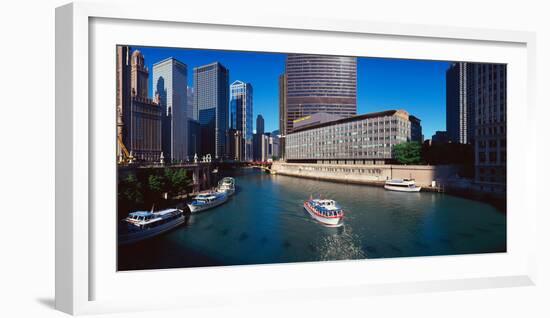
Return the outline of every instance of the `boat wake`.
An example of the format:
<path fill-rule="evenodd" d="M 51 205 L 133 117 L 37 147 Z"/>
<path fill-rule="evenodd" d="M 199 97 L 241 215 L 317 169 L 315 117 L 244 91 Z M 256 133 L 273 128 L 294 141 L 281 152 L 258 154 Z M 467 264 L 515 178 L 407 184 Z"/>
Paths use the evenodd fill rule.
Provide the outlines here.
<path fill-rule="evenodd" d="M 319 246 L 318 248 L 321 261 L 334 260 L 364 259 L 368 257 L 362 249 L 360 244 L 361 240 L 357 235 L 353 234 L 349 228 L 344 228 L 341 234 L 335 234 L 325 237 L 319 242 Z"/>

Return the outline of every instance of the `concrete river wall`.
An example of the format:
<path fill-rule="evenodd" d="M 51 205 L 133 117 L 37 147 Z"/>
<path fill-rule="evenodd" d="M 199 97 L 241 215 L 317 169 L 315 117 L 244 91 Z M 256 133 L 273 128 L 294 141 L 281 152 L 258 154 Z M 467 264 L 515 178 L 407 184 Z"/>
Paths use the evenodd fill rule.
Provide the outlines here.
<path fill-rule="evenodd" d="M 453 165 L 440 165 L 436 166 L 422 165 L 372 165 L 350 164 L 316 164 L 273 162 L 271 169 L 272 173 L 290 176 L 301 177 L 329 181 L 342 182 L 360 184 L 383 185 L 384 181 L 388 179 L 403 179 L 408 178 L 415 179 L 417 185 L 424 187 L 430 187 L 435 180 L 437 185 L 443 184 L 449 179 L 456 177 L 458 171 L 458 167 Z"/>

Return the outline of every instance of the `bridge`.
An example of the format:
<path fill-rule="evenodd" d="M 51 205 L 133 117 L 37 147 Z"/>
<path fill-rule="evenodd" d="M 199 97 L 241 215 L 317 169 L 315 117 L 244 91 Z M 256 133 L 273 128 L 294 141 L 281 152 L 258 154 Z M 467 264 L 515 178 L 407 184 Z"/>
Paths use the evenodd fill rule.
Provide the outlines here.
<path fill-rule="evenodd" d="M 169 168 L 186 170 L 192 177 L 193 190 L 194 194 L 202 190 L 212 188 L 212 182 L 213 162 L 186 162 L 169 164 L 152 162 L 133 162 L 135 163 L 119 164 L 118 167 L 118 177 L 123 178 L 130 173 L 142 170 L 152 170 Z"/>
<path fill-rule="evenodd" d="M 272 172 L 271 168 L 272 162 L 262 161 L 257 161 L 253 162 L 248 162 L 246 165 L 253 168 L 257 168 L 262 170 L 268 173 L 270 173 Z"/>

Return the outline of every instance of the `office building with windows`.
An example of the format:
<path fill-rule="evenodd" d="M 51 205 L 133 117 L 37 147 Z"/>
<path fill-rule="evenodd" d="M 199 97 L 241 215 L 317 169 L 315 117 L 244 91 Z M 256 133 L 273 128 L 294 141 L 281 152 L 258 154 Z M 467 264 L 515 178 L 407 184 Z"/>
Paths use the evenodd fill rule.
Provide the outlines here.
<path fill-rule="evenodd" d="M 181 162 L 189 159 L 188 154 L 188 118 L 187 95 L 187 65 L 173 58 L 168 58 L 153 64 L 153 88 L 159 96 L 160 100 L 160 106 L 163 114 L 162 129 L 162 148 L 165 159 L 172 162 Z"/>
<path fill-rule="evenodd" d="M 240 81 L 237 80 L 230 85 L 230 129 L 241 131 L 241 134 L 233 135 L 242 137 L 242 156 L 239 157 L 239 160 L 249 161 L 253 159 L 252 153 L 253 151 L 253 91 L 251 84 Z"/>
<path fill-rule="evenodd" d="M 421 120 L 415 116 L 411 115 L 410 114 L 409 119 L 411 126 L 411 135 L 410 140 L 413 141 L 421 143 L 423 142 L 423 136 L 422 131 Z"/>
<path fill-rule="evenodd" d="M 285 148 L 286 160 L 290 162 L 299 162 L 357 164 L 382 164 L 392 162 L 394 158 L 392 150 L 395 145 L 411 140 L 411 123 L 409 113 L 403 110 L 390 110 L 386 111 L 355 116 L 298 128 L 287 135 Z"/>
<path fill-rule="evenodd" d="M 470 100 L 471 88 L 472 66 L 470 63 L 460 62 L 452 63 L 446 73 L 446 131 L 451 142 L 464 144 L 473 143 L 474 131 L 474 105 Z"/>
<path fill-rule="evenodd" d="M 194 91 L 193 87 L 189 87 L 188 85 L 186 90 L 187 96 L 187 110 L 188 118 L 194 120 L 198 120 L 198 113 L 194 106 Z"/>
<path fill-rule="evenodd" d="M 279 136 L 280 152 L 279 154 L 280 158 L 284 159 L 284 146 L 285 138 L 287 130 L 287 122 L 286 99 L 286 74 L 279 75 Z"/>
<path fill-rule="evenodd" d="M 293 131 L 293 120 L 320 112 L 348 117 L 356 115 L 357 109 L 357 59 L 353 57 L 331 56 L 303 54 L 287 54 L 285 69 L 286 79 L 283 84 L 287 87 L 284 92 L 285 98 L 286 126 L 283 135 Z"/>
<path fill-rule="evenodd" d="M 161 110 L 158 103 L 158 95 L 154 100 L 149 98 L 148 83 L 149 71 L 145 66 L 144 57 L 140 51 L 135 49 L 130 56 L 131 49 L 126 46 L 117 46 L 117 133 L 119 140 L 117 144 L 118 157 L 122 160 L 124 148 L 135 161 L 159 161 L 161 153 Z"/>
<path fill-rule="evenodd" d="M 210 154 L 214 159 L 222 159 L 226 154 L 226 134 L 229 118 L 228 114 L 229 98 L 229 70 L 219 62 L 215 62 L 210 64 L 194 68 L 193 74 L 194 90 L 194 108 L 197 109 L 198 117 L 201 127 L 201 137 L 200 156 L 206 155 Z"/>
<path fill-rule="evenodd" d="M 471 101 L 475 110 L 475 181 L 486 191 L 500 193 L 506 193 L 506 179 L 507 145 L 506 128 L 507 86 L 507 70 L 505 64 L 471 63 L 471 69 L 472 79 L 470 91 Z"/>

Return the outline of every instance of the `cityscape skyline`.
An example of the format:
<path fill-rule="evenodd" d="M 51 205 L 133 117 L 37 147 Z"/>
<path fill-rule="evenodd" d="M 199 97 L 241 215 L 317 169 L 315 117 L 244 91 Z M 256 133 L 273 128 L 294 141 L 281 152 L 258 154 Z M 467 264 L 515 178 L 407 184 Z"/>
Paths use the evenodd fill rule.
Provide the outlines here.
<path fill-rule="evenodd" d="M 446 101 L 445 82 L 446 72 L 452 62 L 441 61 L 407 60 L 367 57 L 358 57 L 357 62 L 357 114 L 369 113 L 391 109 L 405 109 L 415 116 L 422 119 L 422 126 L 425 139 L 429 139 L 437 131 L 446 131 Z M 285 62 L 287 54 L 283 53 L 231 51 L 148 47 L 134 46 L 132 50 L 140 50 L 145 57 L 145 64 L 150 70 L 157 61 L 172 57 L 186 64 L 189 70 L 199 66 L 219 62 L 229 69 L 229 83 L 239 80 L 252 84 L 254 88 L 254 119 L 259 113 L 265 118 L 265 131 L 270 132 L 279 129 L 279 76 L 285 72 Z M 195 89 L 192 76 L 188 76 L 188 86 Z M 149 93 L 151 98 L 155 91 L 149 82 Z M 257 131 L 254 124 L 253 130 Z"/>

